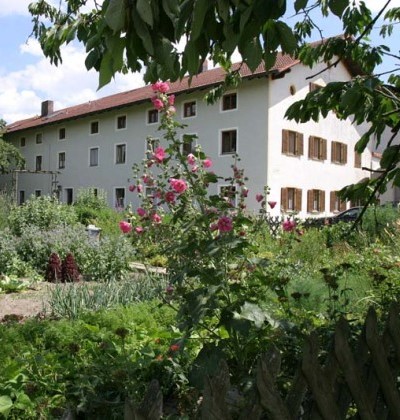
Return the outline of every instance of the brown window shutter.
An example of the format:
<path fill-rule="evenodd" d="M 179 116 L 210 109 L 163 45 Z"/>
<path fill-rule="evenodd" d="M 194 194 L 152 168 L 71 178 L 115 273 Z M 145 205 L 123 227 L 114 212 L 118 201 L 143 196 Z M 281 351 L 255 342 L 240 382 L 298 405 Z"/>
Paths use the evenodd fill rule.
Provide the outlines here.
<path fill-rule="evenodd" d="M 321 190 L 319 192 L 320 198 L 319 196 L 320 200 L 320 208 L 318 210 L 322 212 L 326 211 L 325 210 L 325 191 Z"/>
<path fill-rule="evenodd" d="M 331 162 L 335 162 L 337 161 L 336 150 L 336 142 L 334 141 L 332 141 L 331 146 Z"/>
<path fill-rule="evenodd" d="M 308 147 L 309 147 L 308 153 L 308 157 L 312 159 L 314 156 L 314 136 L 309 136 L 309 143 Z"/>
<path fill-rule="evenodd" d="M 287 154 L 289 150 L 289 131 L 284 129 L 282 131 L 282 153 Z"/>
<path fill-rule="evenodd" d="M 340 207 L 339 210 L 342 211 L 346 210 L 347 205 L 345 204 L 347 204 L 346 201 L 342 201 L 342 199 L 339 204 Z"/>
<path fill-rule="evenodd" d="M 354 167 L 357 168 L 361 168 L 362 164 L 361 166 L 361 154 L 356 151 L 355 150 L 354 159 Z"/>
<path fill-rule="evenodd" d="M 330 212 L 336 211 L 335 210 L 335 203 L 337 194 L 336 191 L 331 191 L 330 194 Z"/>
<path fill-rule="evenodd" d="M 347 163 L 347 144 L 342 144 L 342 153 L 343 159 L 342 163 L 345 164 Z"/>
<path fill-rule="evenodd" d="M 313 202 L 313 190 L 308 190 L 307 193 L 307 212 L 312 212 Z"/>
<path fill-rule="evenodd" d="M 326 139 L 322 139 L 322 160 L 326 160 L 327 158 L 327 141 Z"/>
<path fill-rule="evenodd" d="M 295 211 L 299 211 L 299 213 L 302 209 L 302 190 L 300 189 L 296 189 L 295 192 Z"/>
<path fill-rule="evenodd" d="M 297 155 L 303 155 L 304 153 L 304 137 L 302 133 L 296 133 L 296 138 L 297 142 L 296 149 Z"/>
<path fill-rule="evenodd" d="M 285 211 L 286 211 L 288 207 L 288 189 L 286 188 L 281 188 L 281 206 L 284 212 Z"/>

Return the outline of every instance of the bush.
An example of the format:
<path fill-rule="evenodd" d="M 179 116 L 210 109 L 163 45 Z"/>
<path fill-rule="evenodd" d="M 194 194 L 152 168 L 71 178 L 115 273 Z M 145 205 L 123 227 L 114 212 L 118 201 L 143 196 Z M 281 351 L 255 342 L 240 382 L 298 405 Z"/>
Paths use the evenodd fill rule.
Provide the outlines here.
<path fill-rule="evenodd" d="M 10 213 L 8 220 L 9 227 L 14 234 L 21 236 L 26 228 L 29 226 L 35 226 L 42 230 L 48 230 L 69 225 L 73 225 L 77 223 L 77 216 L 73 207 L 59 202 L 56 198 L 47 196 L 33 197 L 26 201 L 23 205 L 14 207 Z"/>
<path fill-rule="evenodd" d="M 13 201 L 11 195 L 5 192 L 0 192 L 0 230 L 1 230 L 8 226 L 8 218 L 10 214 L 13 207 Z"/>

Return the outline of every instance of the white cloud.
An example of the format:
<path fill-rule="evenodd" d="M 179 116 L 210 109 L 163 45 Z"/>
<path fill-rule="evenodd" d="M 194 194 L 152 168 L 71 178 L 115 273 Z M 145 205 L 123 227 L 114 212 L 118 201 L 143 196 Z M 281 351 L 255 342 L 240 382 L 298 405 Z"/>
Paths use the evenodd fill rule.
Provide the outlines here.
<path fill-rule="evenodd" d="M 364 1 L 366 5 L 371 11 L 376 12 L 380 11 L 383 6 L 385 2 L 383 2 L 375 0 L 364 0 Z M 400 0 L 391 0 L 391 2 L 388 7 L 389 8 L 396 7 L 400 7 Z"/>
<path fill-rule="evenodd" d="M 33 1 L 31 0 L 20 0 L 16 1 L 4 0 L 0 0 L 0 16 L 5 16 L 14 14 L 25 15 L 29 15 L 28 6 Z"/>

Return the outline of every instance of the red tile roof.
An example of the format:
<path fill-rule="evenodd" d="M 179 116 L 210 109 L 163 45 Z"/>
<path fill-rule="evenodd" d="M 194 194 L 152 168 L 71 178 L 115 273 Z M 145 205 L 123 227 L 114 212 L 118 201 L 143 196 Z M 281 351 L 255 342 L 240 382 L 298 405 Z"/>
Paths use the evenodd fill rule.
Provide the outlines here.
<path fill-rule="evenodd" d="M 12 123 L 7 126 L 7 133 L 16 132 L 32 128 L 37 128 L 52 124 L 59 123 L 63 121 L 79 118 L 122 107 L 147 101 L 154 95 L 150 85 L 140 88 L 116 94 L 74 106 L 55 111 L 46 116 L 37 116 Z M 224 69 L 218 68 L 205 71 L 192 78 L 191 84 L 187 76 L 181 81 L 175 82 L 170 84 L 170 92 L 176 94 L 194 91 L 200 89 L 217 85 L 223 82 L 225 75 Z M 252 73 L 248 67 L 244 64 L 240 67 L 240 63 L 234 64 L 233 69 L 240 69 L 241 78 L 261 77 L 267 74 L 281 74 L 286 72 L 293 66 L 299 63 L 300 61 L 289 56 L 278 53 L 275 65 L 267 72 L 262 64 Z"/>

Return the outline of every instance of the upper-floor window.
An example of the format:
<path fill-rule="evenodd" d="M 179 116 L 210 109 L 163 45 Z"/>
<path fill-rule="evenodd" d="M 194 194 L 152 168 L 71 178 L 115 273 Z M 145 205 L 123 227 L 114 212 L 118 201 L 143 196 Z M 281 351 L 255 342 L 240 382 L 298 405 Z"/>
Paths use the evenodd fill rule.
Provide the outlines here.
<path fill-rule="evenodd" d="M 42 157 L 41 155 L 37 155 L 35 159 L 35 170 L 37 171 L 41 171 L 42 169 Z"/>
<path fill-rule="evenodd" d="M 115 207 L 118 208 L 124 208 L 125 204 L 125 188 L 115 188 Z"/>
<path fill-rule="evenodd" d="M 308 190 L 307 195 L 307 212 L 321 212 L 325 211 L 325 191 L 316 189 L 312 189 L 314 190 Z"/>
<path fill-rule="evenodd" d="M 197 135 L 195 134 L 184 134 L 182 140 L 182 154 L 186 156 L 190 154 L 195 152 L 196 146 L 196 141 Z"/>
<path fill-rule="evenodd" d="M 309 85 L 309 90 L 310 92 L 320 89 L 322 86 L 316 83 L 310 82 Z"/>
<path fill-rule="evenodd" d="M 152 110 L 148 110 L 147 117 L 147 123 L 150 124 L 154 124 L 158 122 L 159 117 L 159 113 L 157 109 L 150 109 Z"/>
<path fill-rule="evenodd" d="M 119 144 L 115 146 L 115 163 L 118 164 L 124 164 L 126 161 L 126 144 Z"/>
<path fill-rule="evenodd" d="M 333 141 L 331 145 L 331 159 L 332 163 L 345 164 L 347 163 L 347 145 L 343 143 L 335 141 Z"/>
<path fill-rule="evenodd" d="M 60 152 L 58 155 L 58 168 L 61 169 L 65 169 L 66 157 L 66 153 L 64 152 Z"/>
<path fill-rule="evenodd" d="M 99 147 L 89 148 L 89 166 L 94 167 L 94 166 L 98 166 L 99 162 Z"/>
<path fill-rule="evenodd" d="M 282 129 L 282 153 L 287 155 L 298 156 L 303 155 L 303 134 L 298 132 Z"/>
<path fill-rule="evenodd" d="M 333 212 L 338 212 L 346 210 L 346 201 L 340 199 L 339 194 L 338 196 L 338 191 L 331 191 L 330 194 L 330 211 Z"/>
<path fill-rule="evenodd" d="M 300 212 L 302 209 L 302 190 L 297 188 L 288 187 L 286 188 L 281 188 L 281 210 L 284 212 L 293 211 Z"/>
<path fill-rule="evenodd" d="M 127 123 L 127 119 L 126 115 L 122 115 L 117 117 L 117 128 L 118 130 L 122 129 L 126 129 Z"/>
<path fill-rule="evenodd" d="M 63 126 L 63 128 L 60 128 L 59 131 L 59 140 L 64 140 L 66 137 L 66 130 Z"/>
<path fill-rule="evenodd" d="M 224 111 L 237 109 L 237 94 L 235 93 L 229 93 L 222 96 L 222 110 Z"/>
<path fill-rule="evenodd" d="M 43 141 L 43 137 L 42 133 L 36 133 L 35 139 L 36 143 L 37 144 L 41 144 Z"/>
<path fill-rule="evenodd" d="M 327 141 L 324 139 L 317 137 L 313 136 L 309 136 L 309 153 L 308 155 L 310 159 L 323 160 L 327 159 Z"/>
<path fill-rule="evenodd" d="M 192 101 L 188 102 L 185 102 L 183 105 L 183 117 L 186 118 L 192 117 L 196 116 L 196 101 Z"/>
<path fill-rule="evenodd" d="M 221 154 L 232 154 L 237 152 L 237 132 L 236 128 L 231 130 L 225 130 L 221 131 Z"/>
<path fill-rule="evenodd" d="M 97 121 L 92 121 L 90 124 L 90 134 L 98 134 L 99 132 L 99 122 Z"/>
<path fill-rule="evenodd" d="M 357 168 L 361 168 L 362 166 L 362 154 L 361 154 L 356 151 L 354 153 L 354 167 Z"/>
<path fill-rule="evenodd" d="M 20 146 L 21 148 L 26 146 L 26 139 L 25 137 L 21 137 L 20 140 Z"/>

